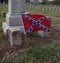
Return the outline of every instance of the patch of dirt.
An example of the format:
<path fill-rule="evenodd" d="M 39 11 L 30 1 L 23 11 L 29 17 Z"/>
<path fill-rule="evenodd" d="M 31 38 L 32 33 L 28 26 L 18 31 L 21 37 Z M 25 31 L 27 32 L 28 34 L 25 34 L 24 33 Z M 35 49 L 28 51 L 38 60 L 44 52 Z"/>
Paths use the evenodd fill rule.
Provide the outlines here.
<path fill-rule="evenodd" d="M 6 37 L 5 36 L 1 37 L 0 38 L 0 60 L 4 61 L 10 58 L 14 59 L 15 58 L 19 56 L 20 55 L 24 54 L 27 48 L 30 47 L 37 47 L 45 45 L 49 45 L 53 43 L 60 42 L 60 32 L 57 32 L 56 29 L 54 29 L 51 37 L 47 38 L 46 37 L 42 38 L 41 37 L 37 38 L 38 37 L 32 38 L 26 38 L 28 39 L 24 38 L 24 42 L 23 45 L 18 47 L 19 46 L 11 46 L 9 42 L 8 42 Z"/>
<path fill-rule="evenodd" d="M 24 46 L 19 47 L 15 47 L 14 45 L 14 47 L 9 44 L 11 43 L 8 42 L 6 37 L 0 37 L 0 60 L 5 61 L 7 59 L 12 58 L 13 59 L 18 56 L 18 53 L 22 53 L 22 52 L 26 50 L 22 47 Z"/>

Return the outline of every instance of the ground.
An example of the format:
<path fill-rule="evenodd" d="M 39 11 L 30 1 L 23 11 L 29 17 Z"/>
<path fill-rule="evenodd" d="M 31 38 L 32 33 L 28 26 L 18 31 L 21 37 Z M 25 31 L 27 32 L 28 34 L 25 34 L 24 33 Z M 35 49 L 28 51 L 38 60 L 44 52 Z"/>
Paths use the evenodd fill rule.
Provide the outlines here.
<path fill-rule="evenodd" d="M 40 46 L 50 46 L 50 47 L 53 47 L 53 45 L 55 45 L 57 43 L 58 45 L 60 41 L 60 36 L 59 36 L 60 32 L 57 33 L 57 32 L 59 29 L 56 30 L 55 28 L 52 34 L 51 37 L 47 38 L 45 36 L 44 38 L 39 37 L 38 39 L 37 37 L 33 37 L 33 38 L 27 38 L 27 40 L 24 39 L 24 44 L 21 46 L 20 47 L 14 46 L 14 47 L 9 44 L 9 42 L 7 41 L 7 38 L 5 36 L 3 36 L 0 38 L 0 43 L 1 45 L 0 45 L 0 58 L 3 61 L 7 60 L 8 58 L 11 58 L 13 59 L 19 56 L 20 54 L 23 54 L 25 52 L 26 49 L 30 47 L 36 48 L 36 47 L 40 47 Z M 56 28 L 56 27 L 55 27 Z"/>
<path fill-rule="evenodd" d="M 27 7 L 26 10 L 27 11 L 34 13 L 38 12 L 37 13 L 38 15 L 38 13 L 41 14 L 39 13 L 43 14 L 49 17 L 50 19 L 51 17 L 51 28 L 52 30 L 51 37 L 47 38 L 48 37 L 41 38 L 43 37 L 39 37 L 35 36 L 37 37 L 26 38 L 28 39 L 24 38 L 23 43 L 23 45 L 18 47 L 19 46 L 11 46 L 9 42 L 7 41 L 7 37 L 3 34 L 2 29 L 2 28 L 0 25 L 0 60 L 4 62 L 5 61 L 11 58 L 14 59 L 18 57 L 19 56 L 20 56 L 25 53 L 26 50 L 30 47 L 34 48 L 41 47 L 49 46 L 50 47 L 54 47 L 54 45 L 60 46 L 60 14 L 58 14 L 59 11 L 52 12 L 51 10 L 50 14 L 48 13 L 46 12 L 48 11 L 43 11 L 45 12 L 41 11 L 41 13 L 39 10 L 40 10 L 39 8 L 38 11 L 36 10 L 38 9 L 30 9 Z M 5 12 L 7 12 L 7 4 L 5 5 L 6 4 L 2 4 L 4 5 L 0 4 L 1 5 L 0 8 L 1 9 L 0 12 L 0 23 L 1 25 L 3 21 L 5 21 L 5 17 L 2 16 L 2 11 Z M 60 50 L 60 47 L 57 48 Z M 59 57 L 60 57 L 60 56 L 59 55 Z"/>

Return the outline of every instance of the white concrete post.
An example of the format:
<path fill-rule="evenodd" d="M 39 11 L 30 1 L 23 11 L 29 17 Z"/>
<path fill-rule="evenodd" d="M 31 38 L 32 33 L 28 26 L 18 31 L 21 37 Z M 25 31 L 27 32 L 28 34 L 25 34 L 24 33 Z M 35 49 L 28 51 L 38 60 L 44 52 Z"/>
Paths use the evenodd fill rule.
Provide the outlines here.
<path fill-rule="evenodd" d="M 21 13 L 25 12 L 25 0 L 9 0 L 8 7 L 8 13 L 6 15 L 6 23 L 10 26 L 21 26 L 22 25 L 21 21 L 22 23 L 21 17 Z"/>
<path fill-rule="evenodd" d="M 8 5 L 8 12 L 11 13 L 20 13 L 25 11 L 25 0 L 9 0 Z"/>
<path fill-rule="evenodd" d="M 19 35 L 18 33 L 23 33 L 23 29 L 22 20 L 21 13 L 24 13 L 25 11 L 25 0 L 9 0 L 8 3 L 8 13 L 6 15 L 6 22 L 5 22 L 2 24 L 3 32 L 8 34 L 10 40 L 9 40 L 11 45 L 21 45 L 22 43 L 22 39 L 21 41 L 22 37 L 21 34 Z M 15 34 L 18 36 L 14 36 L 12 35 L 15 31 L 17 32 L 19 32 Z M 7 33 L 7 31 L 8 30 L 11 32 Z M 13 31 L 13 32 L 12 33 L 12 31 Z M 15 38 L 16 38 L 16 39 L 15 40 Z"/>

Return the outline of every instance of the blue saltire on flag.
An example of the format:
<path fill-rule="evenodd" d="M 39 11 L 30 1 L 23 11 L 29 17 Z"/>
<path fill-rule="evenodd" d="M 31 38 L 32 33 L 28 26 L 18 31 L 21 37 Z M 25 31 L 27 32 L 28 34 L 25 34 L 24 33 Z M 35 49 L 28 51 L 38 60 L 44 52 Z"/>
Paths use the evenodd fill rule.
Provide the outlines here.
<path fill-rule="evenodd" d="M 33 14 L 35 15 L 31 14 L 22 14 L 23 25 L 24 25 L 25 34 L 30 34 L 37 31 L 41 30 L 47 32 L 51 31 L 50 30 L 50 22 L 45 16 L 41 15 L 37 15 Z"/>

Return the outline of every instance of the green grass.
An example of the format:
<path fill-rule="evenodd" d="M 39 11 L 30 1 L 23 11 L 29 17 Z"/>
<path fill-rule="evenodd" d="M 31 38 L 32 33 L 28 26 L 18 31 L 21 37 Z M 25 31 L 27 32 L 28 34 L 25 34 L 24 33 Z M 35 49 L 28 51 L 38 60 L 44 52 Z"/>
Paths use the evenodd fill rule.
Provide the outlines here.
<path fill-rule="evenodd" d="M 5 20 L 6 22 L 5 17 L 2 16 L 3 11 L 4 12 L 7 13 L 7 4 L 0 4 L 0 37 L 4 35 L 2 28 L 2 24 Z"/>
<path fill-rule="evenodd" d="M 8 63 L 60 63 L 60 51 L 59 47 L 60 49 L 60 44 L 57 44 L 51 47 L 47 46 L 48 47 L 44 46 L 46 47 L 33 48 L 31 47 L 27 49 L 25 54 L 21 55 L 21 56 L 14 60 L 10 60 L 10 59 L 5 62 Z"/>
<path fill-rule="evenodd" d="M 0 15 L 2 15 L 2 12 L 6 12 L 7 14 L 7 4 L 0 4 Z"/>
<path fill-rule="evenodd" d="M 43 5 L 41 8 L 40 6 L 38 7 L 39 6 L 34 7 L 31 9 L 30 10 L 30 6 L 26 6 L 26 11 L 27 11 L 34 14 L 41 14 L 51 16 L 60 16 L 60 10 L 53 10 L 55 11 L 51 10 L 52 11 L 48 10 L 43 10 Z"/>
<path fill-rule="evenodd" d="M 0 20 L 0 37 L 2 37 L 4 35 L 2 27 L 2 24 L 5 20 L 5 18 L 1 17 Z"/>

